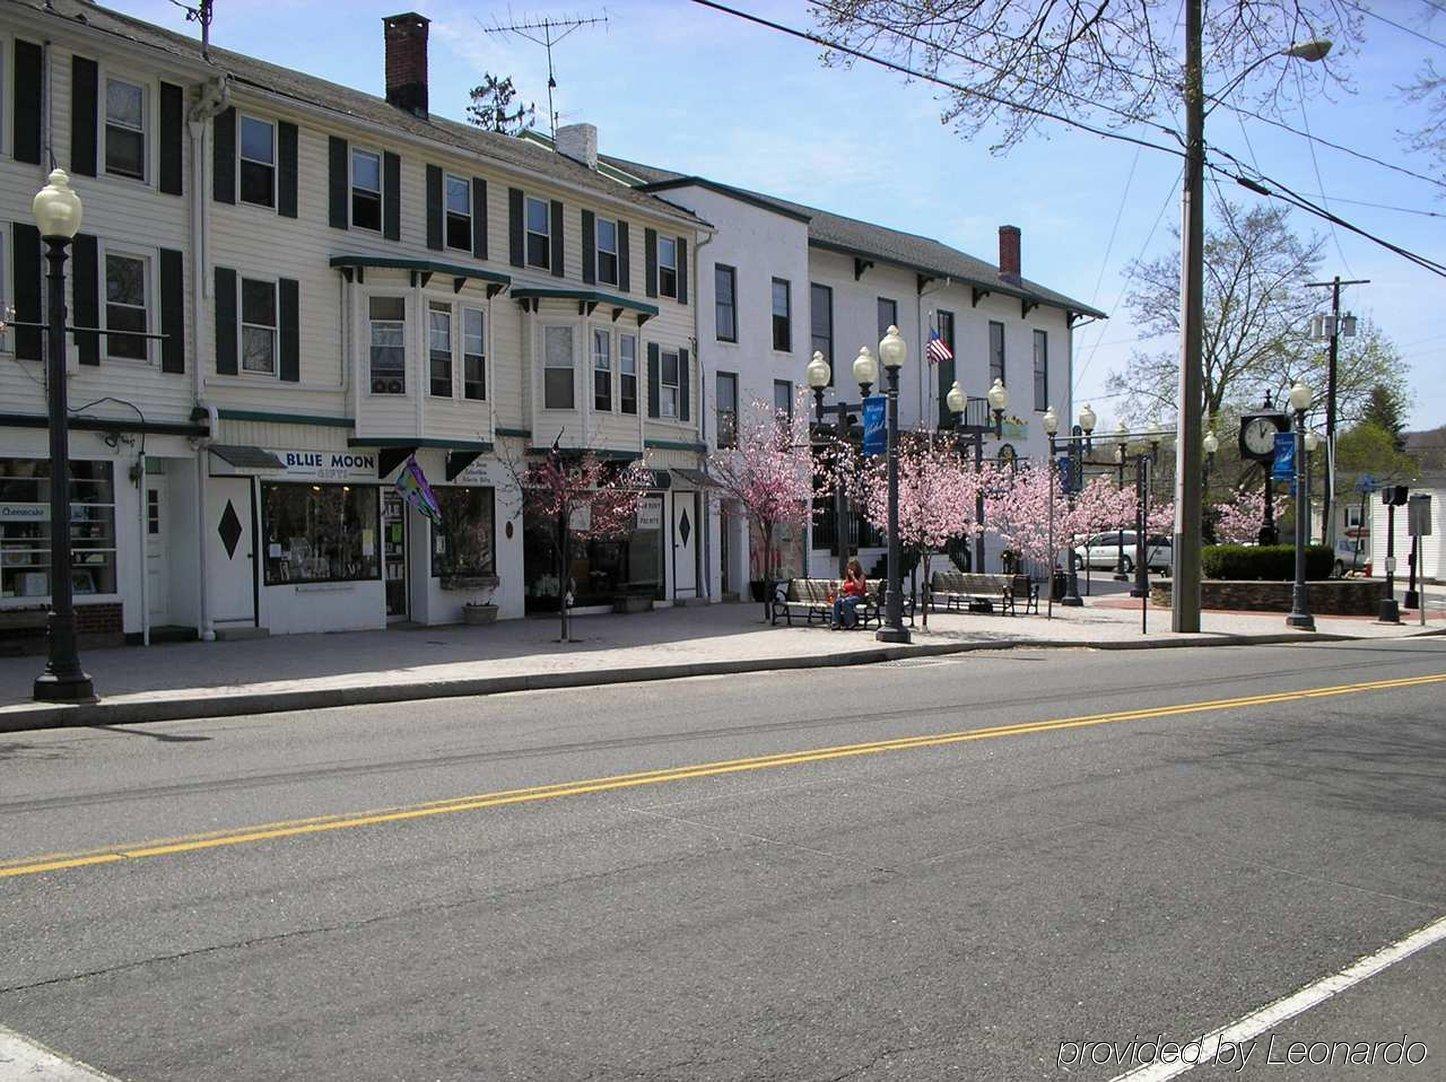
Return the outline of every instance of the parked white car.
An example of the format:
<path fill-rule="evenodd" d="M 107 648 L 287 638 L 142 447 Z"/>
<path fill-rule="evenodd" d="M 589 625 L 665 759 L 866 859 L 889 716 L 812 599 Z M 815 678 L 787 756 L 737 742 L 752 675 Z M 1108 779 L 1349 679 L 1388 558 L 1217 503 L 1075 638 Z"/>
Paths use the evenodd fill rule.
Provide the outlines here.
<path fill-rule="evenodd" d="M 1080 569 L 1122 570 L 1126 575 L 1134 572 L 1136 557 L 1136 532 L 1132 530 L 1109 531 L 1092 535 L 1077 545 L 1075 551 Z M 1172 565 L 1172 541 L 1162 536 L 1148 538 L 1147 555 L 1147 566 L 1150 571 L 1168 572 Z M 1123 561 L 1120 557 L 1121 542 L 1123 546 Z"/>

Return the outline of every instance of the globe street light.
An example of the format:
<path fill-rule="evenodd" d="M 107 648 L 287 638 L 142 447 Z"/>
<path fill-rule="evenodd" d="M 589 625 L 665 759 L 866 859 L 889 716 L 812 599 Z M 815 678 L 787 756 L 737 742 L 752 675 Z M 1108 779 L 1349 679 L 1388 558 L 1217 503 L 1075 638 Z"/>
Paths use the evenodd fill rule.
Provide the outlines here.
<path fill-rule="evenodd" d="M 858 408 L 840 399 L 827 406 L 823 402 L 824 391 L 832 377 L 831 367 L 821 352 L 816 351 L 805 370 L 805 380 L 815 396 L 815 420 L 821 427 L 825 413 L 833 413 L 836 419 L 835 433 L 840 442 L 848 439 L 848 421 L 850 412 Z M 850 556 L 849 539 L 850 511 L 846 489 L 837 477 L 834 483 L 835 550 L 838 560 L 840 580 L 845 579 Z M 861 349 L 852 366 L 852 371 L 864 397 L 868 396 L 872 386 L 877 380 L 878 368 L 877 362 L 866 346 Z"/>
<path fill-rule="evenodd" d="M 1295 476 L 1297 499 L 1295 519 L 1295 579 L 1292 594 L 1292 609 L 1286 620 L 1287 626 L 1304 630 L 1315 630 L 1315 623 L 1309 609 L 1306 575 L 1306 553 L 1309 533 L 1310 497 L 1307 480 L 1306 415 L 1313 401 L 1312 389 L 1298 381 L 1290 390 L 1288 400 L 1294 415 L 1295 441 Z"/>
<path fill-rule="evenodd" d="M 80 665 L 76 635 L 71 564 L 71 525 L 66 356 L 65 252 L 80 228 L 84 208 L 63 170 L 55 169 L 49 174 L 48 183 L 33 199 L 32 211 L 41 236 L 46 241 L 48 268 L 47 361 L 50 492 L 50 558 L 49 569 L 51 608 L 48 618 L 48 660 L 44 672 L 34 680 L 33 697 L 39 701 L 73 703 L 93 702 L 96 698 L 92 681 Z"/>
<path fill-rule="evenodd" d="M 1009 394 L 1001 378 L 996 378 L 986 395 L 995 420 L 996 438 L 1002 438 L 1002 420 L 1009 403 Z"/>
<path fill-rule="evenodd" d="M 887 565 L 888 581 L 885 615 L 886 624 L 876 632 L 876 639 L 883 642 L 908 643 L 912 637 L 903 624 L 902 580 L 899 535 L 898 395 L 899 391 L 899 371 L 907 359 L 907 347 L 896 326 L 891 325 L 879 344 L 879 356 L 887 375 L 886 397 L 887 403 L 888 549 Z"/>
<path fill-rule="evenodd" d="M 1128 455 L 1128 427 L 1122 419 L 1117 425 L 1113 438 L 1117 473 L 1117 492 L 1122 492 L 1124 482 L 1125 466 Z M 1116 530 L 1117 544 L 1117 565 L 1113 578 L 1117 581 L 1128 581 L 1128 576 L 1124 564 L 1123 532 L 1122 525 Z"/>
<path fill-rule="evenodd" d="M 976 481 L 982 476 L 983 442 L 985 432 L 989 427 L 989 398 L 971 400 L 963 391 L 956 379 L 946 397 L 946 405 L 950 413 L 954 415 L 956 432 L 971 438 L 974 451 L 974 466 Z M 976 485 L 974 553 L 971 563 L 972 570 L 983 572 L 985 565 L 985 543 L 983 529 L 985 518 L 985 499 L 983 485 Z M 971 401 L 979 402 L 986 407 L 985 424 L 980 424 L 978 418 L 971 420 L 967 415 Z M 997 430 L 1002 424 L 1002 409 L 993 423 Z M 1007 391 L 1005 397 L 1007 405 Z"/>

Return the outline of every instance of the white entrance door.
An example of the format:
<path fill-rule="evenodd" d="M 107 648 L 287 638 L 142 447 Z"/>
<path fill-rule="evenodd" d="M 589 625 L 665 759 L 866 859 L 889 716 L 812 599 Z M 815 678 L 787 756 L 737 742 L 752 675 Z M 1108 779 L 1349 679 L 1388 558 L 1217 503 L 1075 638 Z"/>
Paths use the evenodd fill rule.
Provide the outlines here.
<path fill-rule="evenodd" d="M 253 624 L 256 617 L 255 553 L 252 520 L 251 479 L 246 477 L 212 477 L 207 480 L 208 536 L 208 576 L 210 580 L 212 620 L 217 624 Z"/>
<path fill-rule="evenodd" d="M 169 531 L 169 511 L 164 477 L 148 476 L 146 481 L 145 542 L 147 605 L 149 621 L 153 626 L 169 622 L 169 579 L 167 561 L 167 539 Z"/>
<path fill-rule="evenodd" d="M 673 598 L 697 596 L 697 555 L 700 536 L 694 492 L 673 492 L 672 497 L 672 548 Z"/>

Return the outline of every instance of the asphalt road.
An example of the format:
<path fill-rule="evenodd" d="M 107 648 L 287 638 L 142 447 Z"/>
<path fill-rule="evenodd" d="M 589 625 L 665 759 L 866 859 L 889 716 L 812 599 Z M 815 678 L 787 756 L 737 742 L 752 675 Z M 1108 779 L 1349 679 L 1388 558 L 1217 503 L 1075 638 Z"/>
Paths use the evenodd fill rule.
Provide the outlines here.
<path fill-rule="evenodd" d="M 1446 638 L 1408 642 L 1127 652 L 1017 651 L 849 668 L 0 737 L 0 1024 L 123 1079 L 1110 1079 L 1122 1066 L 1087 1063 L 1064 1042 L 1195 1039 L 1446 917 L 1446 681 L 1301 696 L 1296 691 L 1446 675 Z M 1327 1068 L 1264 1064 L 1264 1043 L 1243 1074 L 1251 1078 L 1446 1078 L 1446 940 L 1276 1027 L 1280 1041 L 1421 1041 L 1430 1054 L 1416 1067 Z M 886 747 L 807 755 L 790 753 L 885 741 Z M 1215 1064 L 1186 1077 L 1234 1073 Z"/>

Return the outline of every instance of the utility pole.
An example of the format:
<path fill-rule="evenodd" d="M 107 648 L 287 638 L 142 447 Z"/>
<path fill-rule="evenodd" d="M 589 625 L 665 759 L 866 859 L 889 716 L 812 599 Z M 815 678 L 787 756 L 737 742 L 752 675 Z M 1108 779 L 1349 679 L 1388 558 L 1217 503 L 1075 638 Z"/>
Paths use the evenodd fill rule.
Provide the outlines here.
<path fill-rule="evenodd" d="M 1322 541 L 1333 548 L 1335 539 L 1333 512 L 1334 499 L 1338 354 L 1342 325 L 1340 311 L 1341 286 L 1360 284 L 1369 284 L 1369 280 L 1343 280 L 1337 274 L 1331 281 L 1306 283 L 1311 288 L 1330 288 L 1332 295 L 1332 307 L 1329 322 L 1328 373 L 1326 403 L 1326 463 L 1324 492 L 1322 499 Z M 1348 337 L 1354 337 L 1354 317 L 1348 317 L 1350 321 Z"/>
<path fill-rule="evenodd" d="M 1200 630 L 1201 535 L 1203 506 L 1202 491 L 1202 461 L 1203 364 L 1202 360 L 1204 195 L 1203 188 L 1205 112 L 1202 53 L 1202 0 L 1184 0 L 1185 48 L 1184 96 L 1186 117 L 1186 145 L 1182 195 L 1181 338 L 1182 353 L 1178 388 L 1179 418 L 1176 448 L 1172 631 L 1192 633 Z"/>

